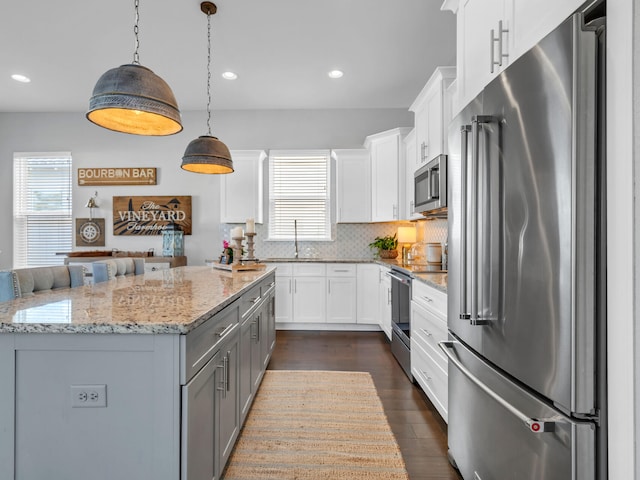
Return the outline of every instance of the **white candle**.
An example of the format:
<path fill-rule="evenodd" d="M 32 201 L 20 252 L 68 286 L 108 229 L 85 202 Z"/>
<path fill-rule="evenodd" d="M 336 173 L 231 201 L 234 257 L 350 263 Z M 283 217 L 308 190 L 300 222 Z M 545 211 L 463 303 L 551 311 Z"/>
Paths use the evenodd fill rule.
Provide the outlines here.
<path fill-rule="evenodd" d="M 241 238 L 244 236 L 243 232 L 242 227 L 234 227 L 231 231 L 231 237 L 234 238 Z"/>
<path fill-rule="evenodd" d="M 255 233 L 255 222 L 253 218 L 250 218 L 246 220 L 246 230 L 245 228 L 246 233 Z"/>

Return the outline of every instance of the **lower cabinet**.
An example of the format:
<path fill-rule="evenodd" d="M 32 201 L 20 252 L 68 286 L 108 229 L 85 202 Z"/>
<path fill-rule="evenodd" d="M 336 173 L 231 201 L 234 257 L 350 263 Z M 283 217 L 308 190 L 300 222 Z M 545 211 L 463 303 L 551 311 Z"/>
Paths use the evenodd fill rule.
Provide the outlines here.
<path fill-rule="evenodd" d="M 412 290 L 411 313 L 411 370 L 414 378 L 421 387 L 445 421 L 448 421 L 448 363 L 444 353 L 439 349 L 438 343 L 447 339 L 446 305 L 447 303 L 446 294 L 418 281 L 414 281 Z"/>
<path fill-rule="evenodd" d="M 390 278 L 387 274 L 390 270 L 389 268 L 380 266 L 378 274 L 379 276 L 379 286 L 378 303 L 380 328 L 384 331 L 388 339 L 391 340 L 392 331 L 391 320 L 392 309 L 391 304 L 391 282 Z"/>
<path fill-rule="evenodd" d="M 220 479 L 258 389 L 275 344 L 275 276 L 270 276 L 258 286 L 251 289 L 241 298 L 216 315 L 222 319 L 220 328 L 214 331 L 210 337 L 215 344 L 210 347 L 218 352 L 182 387 L 181 480 L 213 480 Z"/>

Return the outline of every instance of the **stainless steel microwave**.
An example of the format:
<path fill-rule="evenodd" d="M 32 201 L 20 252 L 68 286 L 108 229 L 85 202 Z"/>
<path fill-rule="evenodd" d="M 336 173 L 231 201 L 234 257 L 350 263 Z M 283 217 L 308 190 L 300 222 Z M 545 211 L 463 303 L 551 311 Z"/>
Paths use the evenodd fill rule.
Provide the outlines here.
<path fill-rule="evenodd" d="M 425 165 L 416 171 L 414 175 L 414 208 L 415 213 L 420 213 L 424 215 L 430 215 L 445 214 L 447 206 L 447 155 L 439 155 L 431 160 Z"/>

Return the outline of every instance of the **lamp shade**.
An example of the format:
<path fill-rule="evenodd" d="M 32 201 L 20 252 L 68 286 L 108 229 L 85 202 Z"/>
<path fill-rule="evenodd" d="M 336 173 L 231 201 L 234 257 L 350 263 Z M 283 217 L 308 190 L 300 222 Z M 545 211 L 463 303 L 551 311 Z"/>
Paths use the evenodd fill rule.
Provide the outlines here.
<path fill-rule="evenodd" d="M 181 168 L 188 171 L 196 173 L 213 174 L 221 174 L 232 173 L 234 170 L 230 152 L 227 146 L 216 137 L 207 135 L 203 135 L 191 141 L 188 145 L 182 158 Z"/>
<path fill-rule="evenodd" d="M 127 64 L 109 70 L 102 75 L 95 85 L 86 116 L 91 122 L 108 129 L 120 132 L 140 135 L 157 136 L 176 134 L 183 129 L 177 103 L 172 91 L 166 82 L 147 68 L 137 64 Z"/>
<path fill-rule="evenodd" d="M 416 231 L 415 227 L 398 227 L 397 238 L 399 244 L 416 243 Z"/>

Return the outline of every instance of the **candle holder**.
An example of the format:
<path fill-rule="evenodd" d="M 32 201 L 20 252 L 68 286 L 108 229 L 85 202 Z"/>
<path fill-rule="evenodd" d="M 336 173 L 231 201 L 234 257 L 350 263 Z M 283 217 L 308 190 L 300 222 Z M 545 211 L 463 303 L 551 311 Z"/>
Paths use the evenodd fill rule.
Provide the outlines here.
<path fill-rule="evenodd" d="M 254 238 L 256 234 L 255 232 L 251 233 L 247 232 L 245 236 L 247 240 L 247 260 L 252 261 L 256 260 L 255 259 L 254 252 Z"/>
<path fill-rule="evenodd" d="M 241 262 L 242 250 L 242 241 L 245 237 L 232 237 L 233 242 L 234 240 L 233 253 L 233 264 L 240 264 Z"/>

